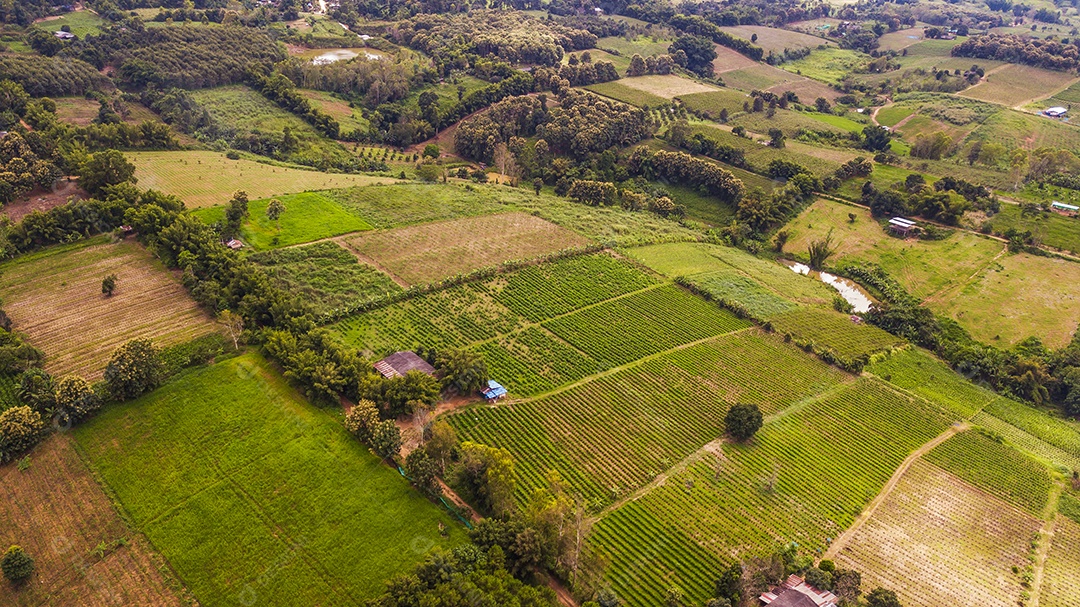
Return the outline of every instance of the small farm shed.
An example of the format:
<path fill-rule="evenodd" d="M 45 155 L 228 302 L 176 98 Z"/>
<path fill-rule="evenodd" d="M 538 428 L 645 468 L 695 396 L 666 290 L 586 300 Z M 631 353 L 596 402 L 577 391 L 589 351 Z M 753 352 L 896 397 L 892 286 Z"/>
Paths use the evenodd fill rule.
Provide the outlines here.
<path fill-rule="evenodd" d="M 1080 206 L 1072 205 L 1057 201 L 1053 201 L 1050 206 L 1053 211 L 1072 216 L 1080 212 Z"/>
<path fill-rule="evenodd" d="M 57 31 L 53 33 L 55 37 L 62 40 L 70 40 L 75 39 L 76 36 L 73 33 L 64 31 Z"/>
<path fill-rule="evenodd" d="M 1044 112 L 1045 115 L 1051 117 L 1055 117 L 1055 118 L 1064 116 L 1068 112 L 1067 108 L 1059 106 L 1055 106 L 1047 109 Z"/>
<path fill-rule="evenodd" d="M 480 391 L 488 402 L 494 402 L 507 395 L 508 392 L 506 388 L 494 380 L 488 380 L 487 386 L 488 387 Z"/>
<path fill-rule="evenodd" d="M 225 243 L 225 246 L 233 250 L 238 250 L 244 247 L 244 244 L 240 240 L 236 239 L 232 239 Z"/>
<path fill-rule="evenodd" d="M 820 590 L 808 584 L 800 576 L 792 575 L 781 585 L 760 595 L 759 599 L 763 605 L 768 605 L 772 607 L 836 607 L 837 597 L 830 592 Z"/>
<path fill-rule="evenodd" d="M 377 362 L 372 366 L 385 378 L 389 378 L 403 376 L 410 371 L 419 371 L 434 376 L 435 370 L 430 364 L 415 353 L 410 351 L 397 352 Z"/>
<path fill-rule="evenodd" d="M 899 235 L 904 236 L 908 236 L 917 225 L 916 222 L 900 217 L 895 217 L 889 220 L 889 226 L 890 230 Z"/>

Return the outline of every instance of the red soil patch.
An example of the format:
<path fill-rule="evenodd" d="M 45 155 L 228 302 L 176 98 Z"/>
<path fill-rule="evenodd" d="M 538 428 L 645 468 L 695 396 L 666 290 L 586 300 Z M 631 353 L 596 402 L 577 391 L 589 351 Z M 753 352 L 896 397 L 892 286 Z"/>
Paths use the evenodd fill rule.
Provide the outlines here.
<path fill-rule="evenodd" d="M 6 214 L 13 222 L 17 222 L 27 215 L 34 211 L 45 211 L 66 204 L 69 199 L 79 200 L 89 198 L 88 194 L 78 186 L 77 181 L 60 180 L 51 190 L 36 189 L 24 196 L 0 208 L 0 214 Z"/>

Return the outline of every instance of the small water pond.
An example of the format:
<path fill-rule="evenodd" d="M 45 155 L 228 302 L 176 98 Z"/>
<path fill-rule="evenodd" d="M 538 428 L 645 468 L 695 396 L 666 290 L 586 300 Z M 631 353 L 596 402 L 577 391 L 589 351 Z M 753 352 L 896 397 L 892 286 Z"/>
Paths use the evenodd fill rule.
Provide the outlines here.
<path fill-rule="evenodd" d="M 841 297 L 852 305 L 854 312 L 860 313 L 867 312 L 874 302 L 870 296 L 862 287 L 850 280 L 827 273 L 812 270 L 808 265 L 792 261 L 784 260 L 783 263 L 792 270 L 799 274 L 805 275 L 822 281 L 838 291 Z"/>

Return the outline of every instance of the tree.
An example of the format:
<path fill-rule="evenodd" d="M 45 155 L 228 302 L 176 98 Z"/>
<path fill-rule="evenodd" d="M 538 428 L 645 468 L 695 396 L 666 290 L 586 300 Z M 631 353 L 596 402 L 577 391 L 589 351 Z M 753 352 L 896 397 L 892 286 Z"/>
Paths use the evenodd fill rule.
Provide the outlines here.
<path fill-rule="evenodd" d="M 681 588 L 677 586 L 672 586 L 667 589 L 665 596 L 665 607 L 683 607 L 684 603 L 684 594 Z"/>
<path fill-rule="evenodd" d="M 440 154 L 440 149 L 438 145 L 433 143 L 425 145 L 422 156 L 428 158 L 437 159 Z"/>
<path fill-rule="evenodd" d="M 642 76 L 646 74 L 646 65 L 644 60 L 640 54 L 634 54 L 631 58 L 629 66 L 627 70 L 626 76 L 629 77 Z"/>
<path fill-rule="evenodd" d="M 820 97 L 815 100 L 815 107 L 818 112 L 827 114 L 831 113 L 831 107 L 829 102 L 825 97 Z"/>
<path fill-rule="evenodd" d="M 780 149 L 786 146 L 785 140 L 786 138 L 782 130 L 774 127 L 769 129 L 768 132 L 770 139 L 770 146 L 776 148 Z"/>
<path fill-rule="evenodd" d="M 387 459 L 391 459 L 395 458 L 399 455 L 402 444 L 402 440 L 399 428 L 393 420 L 384 420 L 375 425 L 371 432 L 371 436 L 369 441 L 370 445 L 375 452 L 382 457 Z"/>
<path fill-rule="evenodd" d="M 34 561 L 19 545 L 11 545 L 0 559 L 0 568 L 5 578 L 14 584 L 18 585 L 30 578 L 34 571 Z"/>
<path fill-rule="evenodd" d="M 114 274 L 110 274 L 103 279 L 101 285 L 102 293 L 108 297 L 113 295 L 117 285 L 117 276 Z"/>
<path fill-rule="evenodd" d="M 828 258 L 835 254 L 836 248 L 833 243 L 833 232 L 831 228 L 825 238 L 812 241 L 808 246 L 809 264 L 812 269 L 818 270 L 822 270 Z"/>
<path fill-rule="evenodd" d="M 55 407 L 55 388 L 52 376 L 41 368 L 30 368 L 21 374 L 16 394 L 20 402 L 29 407 L 44 417 L 51 415 Z"/>
<path fill-rule="evenodd" d="M 106 187 L 128 182 L 135 183 L 135 166 L 126 160 L 124 156 L 118 151 L 110 149 L 90 155 L 79 173 L 81 187 L 94 196 L 99 196 L 103 194 Z"/>
<path fill-rule="evenodd" d="M 897 595 L 894 591 L 878 587 L 865 596 L 868 607 L 902 607 Z"/>
<path fill-rule="evenodd" d="M 234 349 L 238 349 L 240 340 L 244 327 L 244 320 L 242 316 L 227 309 L 219 313 L 217 320 L 226 330 L 234 343 Z"/>
<path fill-rule="evenodd" d="M 676 39 L 668 49 L 669 54 L 676 55 L 680 52 L 685 53 L 685 67 L 703 77 L 713 77 L 713 67 L 712 63 L 716 58 L 715 43 L 707 38 L 694 35 L 685 35 Z"/>
<path fill-rule="evenodd" d="M 82 377 L 75 375 L 69 375 L 61 379 L 56 385 L 56 400 L 57 412 L 62 423 L 74 423 L 82 420 L 101 407 L 100 397 L 95 393 L 89 383 Z"/>
<path fill-rule="evenodd" d="M 274 222 L 278 222 L 279 218 L 286 210 L 285 206 L 279 199 L 272 199 L 268 204 L 266 211 L 267 218 Z"/>
<path fill-rule="evenodd" d="M 757 404 L 736 404 L 730 408 L 725 417 L 725 429 L 728 434 L 739 441 L 746 441 L 753 437 L 763 424 L 763 416 Z"/>
<path fill-rule="evenodd" d="M 248 197 L 245 191 L 237 191 L 233 196 L 229 202 L 225 214 L 225 237 L 230 238 L 236 236 L 239 232 L 243 220 L 249 216 L 249 202 Z"/>
<path fill-rule="evenodd" d="M 482 508 L 498 516 L 509 515 L 514 509 L 515 466 L 510 452 L 504 449 L 467 441 L 460 445 L 460 464 L 458 470 L 459 477 L 462 483 L 477 499 Z"/>
<path fill-rule="evenodd" d="M 472 394 L 486 387 L 489 377 L 485 361 L 479 351 L 453 349 L 439 352 L 435 366 L 442 382 L 443 390 L 452 389 L 459 394 Z"/>
<path fill-rule="evenodd" d="M 440 474 L 445 472 L 446 465 L 458 443 L 457 431 L 444 420 L 440 419 L 433 424 L 430 430 L 430 435 L 424 447 L 428 454 L 438 465 Z"/>
<path fill-rule="evenodd" d="M 863 148 L 871 151 L 883 151 L 888 148 L 891 136 L 890 131 L 883 127 L 874 125 L 876 126 L 868 126 L 863 129 L 864 139 L 862 145 Z"/>
<path fill-rule="evenodd" d="M 133 399 L 158 387 L 161 383 L 164 370 L 159 351 L 149 339 L 137 339 L 126 342 L 114 351 L 104 373 L 104 380 L 112 397 L 121 401 Z"/>
<path fill-rule="evenodd" d="M 438 497 L 441 493 L 441 488 L 437 477 L 439 470 L 439 464 L 430 457 L 424 449 L 415 449 L 406 457 L 405 466 L 406 473 L 418 487 L 426 494 L 433 497 Z"/>
<path fill-rule="evenodd" d="M 29 407 L 24 405 L 9 408 L 0 414 L 0 462 L 10 461 L 17 455 L 31 448 L 41 440 L 45 427 L 40 414 Z"/>
<path fill-rule="evenodd" d="M 857 571 L 839 569 L 833 572 L 833 592 L 846 603 L 855 603 L 858 599 L 861 593 L 861 576 Z"/>
<path fill-rule="evenodd" d="M 362 399 L 352 407 L 346 415 L 344 425 L 347 430 L 358 438 L 361 442 L 368 443 L 370 440 L 374 429 L 380 421 L 379 413 L 375 403 L 370 400 Z"/>

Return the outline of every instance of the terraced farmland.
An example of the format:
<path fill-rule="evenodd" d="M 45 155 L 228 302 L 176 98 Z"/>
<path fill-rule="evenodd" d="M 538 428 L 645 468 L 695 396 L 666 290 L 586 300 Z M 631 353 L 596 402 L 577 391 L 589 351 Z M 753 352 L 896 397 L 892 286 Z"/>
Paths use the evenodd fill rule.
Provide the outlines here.
<path fill-rule="evenodd" d="M 896 385 L 950 410 L 964 419 L 969 419 L 984 408 L 989 402 L 1000 397 L 987 389 L 981 388 L 973 384 L 925 351 L 912 347 L 892 354 L 868 367 L 868 371 Z"/>
<path fill-rule="evenodd" d="M 733 269 L 726 271 L 721 271 L 695 275 L 688 280 L 703 293 L 716 300 L 726 304 L 738 306 L 748 311 L 754 318 L 767 319 L 795 309 L 797 304 L 778 296 L 759 283 Z"/>
<path fill-rule="evenodd" d="M 861 571 L 864 589 L 882 586 L 896 590 L 903 605 L 910 607 L 938 607 L 945 605 L 1008 607 L 1015 605 L 1021 591 L 1020 578 L 1010 569 L 1026 567 L 1029 542 L 1042 524 L 1040 520 L 1013 508 L 934 466 L 920 461 L 912 466 L 869 521 L 858 530 L 836 558 L 837 565 Z"/>
<path fill-rule="evenodd" d="M 1080 578 L 1076 575 L 1080 568 L 1080 523 L 1060 517 L 1057 521 L 1049 554 L 1044 570 L 1044 577 L 1040 590 L 1039 603 L 1040 607 L 1072 607 L 1076 605 L 1076 600 L 1080 593 Z"/>
<path fill-rule="evenodd" d="M 535 487 L 546 486 L 546 472 L 553 468 L 595 505 L 605 504 L 632 491 L 722 434 L 724 413 L 729 405 L 737 402 L 756 403 L 767 413 L 774 413 L 847 380 L 849 376 L 756 329 L 726 335 L 654 358 L 534 401 L 496 407 L 473 407 L 447 417 L 463 438 L 509 449 L 514 454 L 519 478 L 518 498 L 527 498 Z M 780 364 L 786 372 L 763 383 L 759 379 L 771 373 Z"/>
<path fill-rule="evenodd" d="M 657 553 L 655 532 L 635 526 L 640 517 L 622 511 L 644 510 L 723 562 L 766 552 L 794 540 L 803 552 L 811 554 L 826 547 L 829 541 L 847 527 L 879 491 L 907 455 L 949 427 L 947 415 L 921 402 L 904 397 L 877 380 L 864 379 L 825 394 L 766 425 L 748 445 L 723 444 L 723 456 L 706 456 L 595 524 L 594 543 L 613 560 L 608 576 L 617 594 L 631 605 L 653 605 L 668 587 L 664 580 L 677 576 L 695 604 L 704 601 L 717 573 L 709 566 L 704 571 L 680 558 L 678 554 L 697 551 L 693 547 L 674 550 L 661 540 L 665 552 Z M 626 568 L 644 560 L 657 572 L 650 578 L 634 581 L 637 571 Z"/>
<path fill-rule="evenodd" d="M 1041 515 L 1048 500 L 1053 482 L 1046 467 L 1008 445 L 997 441 L 976 430 L 970 430 L 955 436 L 938 446 L 925 456 L 926 460 L 1001 499 L 1036 516 Z"/>

